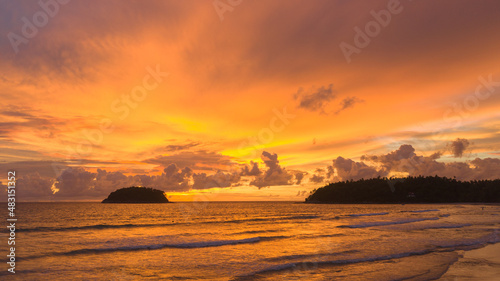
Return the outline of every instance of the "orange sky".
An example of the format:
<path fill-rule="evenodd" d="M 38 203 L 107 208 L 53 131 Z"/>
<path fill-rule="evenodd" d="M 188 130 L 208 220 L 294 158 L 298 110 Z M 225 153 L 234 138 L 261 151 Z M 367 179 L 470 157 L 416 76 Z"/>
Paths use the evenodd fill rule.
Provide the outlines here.
<path fill-rule="evenodd" d="M 421 173 L 460 176 L 469 179 L 498 177 L 500 126 L 500 82 L 499 50 L 500 4 L 495 1 L 356 1 L 243 1 L 233 7 L 230 1 L 110 1 L 99 3 L 48 0 L 46 8 L 34 1 L 10 1 L 1 3 L 0 38 L 0 166 L 4 185 L 8 170 L 18 170 L 19 183 L 26 186 L 19 200 L 98 200 L 122 185 L 148 185 L 166 190 L 172 200 L 303 200 L 310 190 L 329 182 L 371 175 L 395 175 Z M 367 161 L 363 156 L 398 154 L 405 143 L 415 148 L 412 156 L 395 159 L 400 164 Z M 370 25 L 378 29 L 365 46 L 357 45 Z M 343 42 L 359 50 L 346 58 L 341 48 Z M 403 162 L 412 160 L 414 169 L 400 169 Z M 335 161 L 338 157 L 354 160 L 348 163 Z M 376 17 L 382 17 L 383 24 L 376 23 Z M 422 170 L 423 165 L 437 170 Z M 438 151 L 441 157 L 430 159 Z M 365 32 L 360 36 L 357 27 Z"/>

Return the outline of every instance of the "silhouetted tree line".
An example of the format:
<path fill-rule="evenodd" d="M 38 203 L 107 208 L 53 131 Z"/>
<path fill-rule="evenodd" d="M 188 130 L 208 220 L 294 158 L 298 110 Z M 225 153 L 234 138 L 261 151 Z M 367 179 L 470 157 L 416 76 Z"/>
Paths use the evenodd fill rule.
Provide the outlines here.
<path fill-rule="evenodd" d="M 151 188 L 143 187 L 128 187 L 119 189 L 110 193 L 108 197 L 101 202 L 104 203 L 167 203 L 169 202 L 165 195 L 163 191 Z"/>
<path fill-rule="evenodd" d="M 444 203 L 473 202 L 496 203 L 500 202 L 500 180 L 485 180 L 461 181 L 444 177 L 432 176 L 427 177 L 419 176 L 418 177 L 396 178 L 376 178 L 367 180 L 363 179 L 356 181 L 352 180 L 332 183 L 320 188 L 313 190 L 306 200 L 309 203 L 417 203 Z"/>

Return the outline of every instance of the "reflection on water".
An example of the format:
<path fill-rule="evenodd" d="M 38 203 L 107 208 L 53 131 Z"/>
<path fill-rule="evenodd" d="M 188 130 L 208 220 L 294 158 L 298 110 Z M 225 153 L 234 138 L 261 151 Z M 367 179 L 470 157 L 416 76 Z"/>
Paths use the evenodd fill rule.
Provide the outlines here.
<path fill-rule="evenodd" d="M 470 249 L 499 241 L 500 207 L 472 205 L 322 205 L 279 202 L 227 202 L 221 203 L 204 203 L 202 207 L 193 203 L 155 204 L 41 203 L 19 204 L 18 257 L 16 278 L 20 280 L 69 280 L 74 279 L 133 280 L 149 278 L 155 279 L 206 280 L 281 280 L 286 279 L 323 280 L 341 279 L 350 280 L 391 280 L 407 278 L 414 280 L 428 280 L 439 277 L 457 258 L 456 249 Z"/>

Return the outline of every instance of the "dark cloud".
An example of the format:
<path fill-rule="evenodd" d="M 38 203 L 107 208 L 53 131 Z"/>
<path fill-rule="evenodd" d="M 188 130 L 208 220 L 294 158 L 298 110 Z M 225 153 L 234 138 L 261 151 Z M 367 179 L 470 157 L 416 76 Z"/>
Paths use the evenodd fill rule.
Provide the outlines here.
<path fill-rule="evenodd" d="M 314 173 L 310 178 L 309 176 L 309 181 L 313 183 L 322 183 L 324 182 L 326 178 L 328 178 L 330 177 L 325 174 L 327 174 L 325 170 L 326 169 L 318 168 L 314 171 Z M 331 166 L 326 167 L 329 168 L 331 168 Z"/>
<path fill-rule="evenodd" d="M 434 160 L 438 159 L 442 156 L 442 152 L 438 152 L 440 151 L 433 153 L 430 157 L 430 159 Z"/>
<path fill-rule="evenodd" d="M 110 192 L 122 187 L 131 186 L 146 186 L 160 189 L 167 192 L 180 191 L 199 190 L 217 187 L 226 188 L 239 185 L 243 175 L 254 177 L 250 184 L 260 188 L 269 186 L 301 184 L 308 173 L 295 170 L 289 171 L 280 165 L 277 154 L 263 152 L 261 158 L 267 168 L 264 172 L 259 170 L 257 163 L 251 162 L 246 169 L 229 172 L 219 170 L 212 174 L 202 173 L 196 173 L 188 166 L 181 168 L 173 162 L 164 168 L 161 174 L 157 175 L 140 174 L 134 175 L 127 175 L 119 171 L 110 172 L 102 169 L 92 172 L 81 167 L 64 167 L 59 177 L 55 178 L 50 162 L 44 161 L 9 163 L 1 163 L 1 168 L 14 167 L 17 171 L 18 186 L 23 186 L 18 193 L 20 200 L 76 200 L 88 199 L 99 200 L 107 196 Z M 417 155 L 414 148 L 410 145 L 401 145 L 398 149 L 386 154 L 360 157 L 364 163 L 341 157 L 337 157 L 331 164 L 324 169 L 318 168 L 309 178 L 309 183 L 322 184 L 328 182 L 344 180 L 354 180 L 388 176 L 392 173 L 406 173 L 411 176 L 432 176 L 436 175 L 465 180 L 495 179 L 500 178 L 500 159 L 496 158 L 475 159 L 469 162 L 438 162 L 440 152 L 427 156 Z M 365 162 L 370 162 L 375 165 L 369 165 Z M 1 187 L 5 189 L 5 183 Z"/>
<path fill-rule="evenodd" d="M 382 169 L 384 174 L 393 170 L 396 166 L 400 166 L 398 170 L 399 170 L 407 163 L 409 163 L 409 159 L 411 159 L 416 156 L 414 147 L 407 144 L 403 144 L 398 149 L 387 154 L 378 156 L 374 155 L 365 155 L 361 156 L 361 161 L 370 161 L 378 163 L 382 165 Z"/>
<path fill-rule="evenodd" d="M 340 156 L 336 158 L 338 159 L 333 160 L 333 164 L 331 167 L 337 171 L 337 177 L 341 180 L 358 180 L 363 178 L 365 179 L 374 178 L 380 176 L 380 175 L 385 176 L 386 174 L 385 172 L 377 170 L 375 167 L 369 166 L 362 162 L 357 162 L 350 159 L 346 159 Z"/>
<path fill-rule="evenodd" d="M 309 173 L 300 171 L 295 171 L 294 176 L 295 176 L 295 180 L 296 180 L 295 184 L 299 185 L 301 184 L 303 179 L 304 179 L 304 175 L 305 176 Z"/>
<path fill-rule="evenodd" d="M 166 191 L 186 191 L 192 188 L 190 182 L 194 174 L 190 167 L 185 167 L 181 169 L 175 164 L 169 164 L 163 171 L 162 175 L 135 175 L 133 179 L 139 179 L 140 185 L 150 187 L 157 188 Z"/>
<path fill-rule="evenodd" d="M 191 189 L 190 181 L 194 175 L 190 168 L 179 169 L 174 163 L 165 168 L 162 174 L 158 175 L 149 175 L 145 174 L 137 175 L 126 175 L 121 172 L 109 172 L 100 168 L 95 172 L 91 172 L 80 167 L 74 167 L 64 170 L 60 176 L 55 180 L 54 189 L 50 190 L 54 193 L 52 197 L 59 199 L 101 199 L 107 196 L 111 192 L 119 188 L 131 186 L 144 186 L 151 187 L 167 191 L 186 191 Z M 31 180 L 30 176 L 21 176 L 21 180 L 27 177 Z"/>
<path fill-rule="evenodd" d="M 371 1 L 362 7 L 357 3 L 321 0 L 312 2 L 292 1 L 255 2 L 238 11 L 239 16 L 231 12 L 231 24 L 221 25 L 216 13 L 204 3 L 198 5 L 192 1 L 102 1 L 89 6 L 86 1 L 73 0 L 61 8 L 58 14 L 23 50 L 23 55 L 15 59 L 24 61 L 22 68 L 39 70 L 36 74 L 43 74 L 43 65 L 52 64 L 50 71 L 74 72 L 83 77 L 100 73 L 91 71 L 96 64 L 109 61 L 110 57 L 130 41 L 148 42 L 152 39 L 144 36 L 146 30 L 151 30 L 172 42 L 190 31 L 187 27 L 203 18 L 202 25 L 197 25 L 180 59 L 186 62 L 186 68 L 193 69 L 195 74 L 201 74 L 200 80 L 214 81 L 231 75 L 245 79 L 282 76 L 287 79 L 309 75 L 313 72 L 322 73 L 336 65 L 340 68 L 344 66 L 345 60 L 338 46 L 341 41 L 352 42 L 355 35 L 353 28 L 357 26 L 363 28 L 365 23 L 373 20 L 369 10 L 379 11 L 388 4 L 383 0 Z M 498 29 L 497 11 L 500 7 L 496 1 L 486 1 L 480 4 L 447 0 L 436 2 L 414 2 L 404 6 L 405 17 L 394 17 L 390 30 L 381 34 L 384 38 L 370 45 L 370 52 L 361 53 L 364 59 L 359 61 L 368 64 L 380 61 L 389 67 L 410 61 L 423 62 L 421 58 L 439 58 L 441 63 L 436 66 L 445 68 L 458 57 L 462 57 L 464 66 L 478 60 L 477 49 L 462 43 L 463 38 L 472 38 L 476 45 L 486 49 L 485 58 L 490 58 L 499 43 L 494 36 L 484 36 Z M 20 17 L 29 16 L 41 9 L 36 2 L 1 1 L 0 34 L 6 34 L 11 31 L 19 32 L 22 24 Z M 13 53 L 6 36 L 2 36 L 2 48 L 0 54 Z M 224 63 L 226 59 L 238 57 L 240 62 L 253 62 L 244 64 Z M 249 42 L 244 47 L 236 43 L 245 39 Z M 451 55 L 448 47 L 451 41 L 455 47 Z M 241 38 L 242 27 L 247 27 L 248 32 Z M 204 12 L 202 17 L 198 14 L 200 10 Z M 215 65 L 214 60 L 223 63 Z M 233 79 L 235 84 L 242 81 Z M 86 62 L 82 58 L 92 58 Z M 39 49 L 38 53 L 31 49 Z"/>
<path fill-rule="evenodd" d="M 309 178 L 309 181 L 315 183 L 323 183 L 325 179 L 325 176 L 319 175 L 320 174 L 315 174 Z"/>
<path fill-rule="evenodd" d="M 237 184 L 241 178 L 239 174 L 234 172 L 232 173 L 227 173 L 220 171 L 212 175 L 207 175 L 206 173 L 194 174 L 193 177 L 194 183 L 192 188 L 197 190 L 206 189 L 217 187 L 230 187 L 234 184 Z"/>
<path fill-rule="evenodd" d="M 447 146 L 450 150 L 454 157 L 462 157 L 465 150 L 469 147 L 470 143 L 467 139 L 457 138 L 456 140 L 448 144 L 448 146 Z"/>
<path fill-rule="evenodd" d="M 145 174 L 135 175 L 126 175 L 121 172 L 109 172 L 100 168 L 95 172 L 91 172 L 80 167 L 76 167 L 65 169 L 57 179 L 54 186 L 56 191 L 54 194 L 54 198 L 65 199 L 77 198 L 82 199 L 101 199 L 107 196 L 111 192 L 119 188 L 131 186 L 145 186 L 155 188 L 166 191 L 186 191 L 192 188 L 190 182 L 194 174 L 190 168 L 179 169 L 174 163 L 165 168 L 160 175 L 149 175 Z"/>
<path fill-rule="evenodd" d="M 362 155 L 361 160 L 375 163 L 379 167 L 378 171 L 381 176 L 385 176 L 392 172 L 403 172 L 407 173 L 411 176 L 426 175 L 435 175 L 435 172 L 445 170 L 445 163 L 435 161 L 441 156 L 439 152 L 433 154 L 429 157 L 421 156 L 416 155 L 415 150 L 412 145 L 405 144 L 402 145 L 396 150 L 384 155 Z"/>
<path fill-rule="evenodd" d="M 403 145 L 398 149 L 385 155 L 377 156 L 362 156 L 360 160 L 371 161 L 379 167 L 377 171 L 382 176 L 386 176 L 391 172 L 395 173 L 404 172 L 411 176 L 432 176 L 436 175 L 463 180 L 500 179 L 500 174 L 498 168 L 500 168 L 500 159 L 490 158 L 480 159 L 478 158 L 470 162 L 438 162 L 437 160 L 441 156 L 441 152 L 434 153 L 430 156 L 417 155 L 414 148 L 410 145 Z M 457 143 L 463 143 L 462 140 Z"/>
<path fill-rule="evenodd" d="M 340 104 L 340 108 L 334 113 L 337 114 L 349 108 L 354 107 L 355 104 L 363 102 L 363 100 L 359 98 L 355 97 L 347 97 L 342 100 Z"/>
<path fill-rule="evenodd" d="M 288 171 L 284 168 L 279 165 L 278 156 L 277 154 L 272 154 L 268 152 L 263 151 L 261 158 L 267 168 L 263 175 L 256 176 L 253 181 L 249 184 L 259 187 L 259 188 L 278 185 L 293 185 L 293 174 Z"/>
<path fill-rule="evenodd" d="M 412 145 L 404 144 L 394 151 L 381 155 L 363 155 L 360 162 L 349 159 L 338 157 L 334 160 L 332 165 L 322 169 L 318 168 L 309 179 L 309 182 L 319 184 L 325 183 L 329 181 L 340 181 L 365 179 L 379 177 L 387 177 L 393 174 L 398 174 L 405 173 L 410 176 L 432 176 L 436 175 L 451 178 L 456 178 L 460 180 L 471 180 L 496 179 L 500 178 L 500 159 L 494 158 L 476 159 L 469 162 L 442 162 L 436 161 L 441 157 L 442 152 L 435 152 L 429 156 L 417 155 Z M 459 139 L 453 143 L 463 144 L 467 142 L 464 139 Z"/>
<path fill-rule="evenodd" d="M 262 172 L 259 168 L 258 163 L 251 161 L 250 160 L 250 165 L 244 165 L 242 170 L 241 172 L 241 176 L 257 176 L 261 174 Z"/>
<path fill-rule="evenodd" d="M 190 63 L 186 67 L 195 67 L 203 80 L 214 81 L 233 75 L 237 77 L 244 77 L 246 83 L 251 79 L 301 79 L 313 74 L 322 75 L 326 70 L 336 69 L 339 74 L 362 70 L 362 67 L 369 67 L 370 76 L 375 74 L 387 81 L 394 81 L 394 75 L 402 78 L 406 73 L 396 69 L 407 68 L 409 61 L 416 65 L 425 64 L 437 58 L 440 62 L 434 70 L 438 73 L 442 71 L 447 73 L 451 71 L 447 65 L 457 63 L 456 57 L 464 58 L 460 66 L 467 67 L 473 62 L 482 61 L 486 62 L 495 56 L 498 39 L 488 35 L 500 27 L 495 12 L 500 9 L 500 3 L 489 1 L 479 4 L 466 1 L 425 1 L 402 3 L 404 16 L 393 16 L 390 28 L 382 30 L 380 37 L 372 39 L 370 46 L 359 55 L 359 60 L 353 60 L 357 65 L 348 66 L 338 44 L 344 41 L 353 44 L 356 33 L 352 30 L 357 26 L 364 30 L 365 24 L 373 20 L 370 10 L 379 11 L 387 8 L 387 0 L 366 1 L 362 7 L 359 3 L 340 0 L 338 1 L 315 1 L 311 2 L 293 1 L 253 2 L 243 9 L 231 14 L 231 25 L 207 24 L 201 32 L 205 38 L 198 38 L 186 52 L 182 59 Z M 238 64 L 219 64 L 206 71 L 204 65 L 236 55 L 242 62 L 253 61 L 243 67 Z M 240 30 L 242 26 L 252 26 L 245 35 L 249 43 L 245 48 L 238 46 L 229 38 L 241 38 Z M 473 48 L 463 43 L 463 38 L 473 38 L 479 48 L 486 52 L 478 55 L 478 48 Z M 434 79 L 434 71 L 429 71 L 417 76 L 405 78 L 421 82 L 424 75 Z M 353 83 L 360 84 L 371 77 L 363 77 Z M 222 55 L 219 47 L 226 45 L 233 47 L 223 49 Z M 226 81 L 224 88 L 229 83 L 242 83 L 239 81 Z M 455 48 L 449 51 L 450 40 Z M 393 75 L 384 75 L 390 71 Z M 373 71 L 376 65 L 378 71 Z M 385 71 L 380 71 L 382 65 Z"/>
<path fill-rule="evenodd" d="M 83 198 L 95 196 L 100 195 L 104 196 L 106 194 L 99 194 L 94 188 L 96 174 L 88 171 L 80 167 L 75 168 L 69 168 L 63 171 L 61 175 L 56 179 L 55 188 L 59 191 L 55 192 L 57 197 L 70 198 Z"/>
<path fill-rule="evenodd" d="M 89 5 L 84 1 L 73 0 L 66 4 L 59 6 L 59 12 L 53 17 L 49 18 L 47 25 L 39 28 L 35 36 L 29 39 L 29 43 L 19 45 L 19 54 L 15 53 L 7 36 L 2 36 L 0 40 L 0 57 L 6 66 L 10 67 L 13 71 L 21 70 L 26 80 L 33 80 L 43 77 L 51 79 L 58 78 L 62 81 L 81 82 L 88 82 L 96 79 L 104 73 L 99 71 L 100 67 L 117 59 L 126 41 L 133 41 L 140 37 L 143 30 L 150 28 L 155 28 L 165 36 L 175 38 L 183 31 L 178 28 L 172 28 L 182 20 L 181 15 L 186 14 L 189 5 L 172 1 L 168 2 L 154 2 L 146 3 L 114 1 L 103 2 L 98 5 Z M 0 1 L 0 34 L 7 34 L 12 32 L 22 36 L 23 17 L 31 19 L 34 13 L 42 10 L 37 1 L 29 2 L 9 1 Z M 110 9 L 116 13 L 110 14 Z"/>
<path fill-rule="evenodd" d="M 333 84 L 330 84 L 327 88 L 323 86 L 317 89 L 313 89 L 306 92 L 301 87 L 298 91 L 294 96 L 295 99 L 299 101 L 298 107 L 311 111 L 315 111 L 325 113 L 324 108 L 328 105 L 331 100 L 335 99 L 336 95 L 333 89 Z"/>
<path fill-rule="evenodd" d="M 500 177 L 500 159 L 496 158 L 485 158 L 483 159 L 477 158 L 470 162 L 473 166 L 474 176 L 475 179 L 499 179 Z"/>
<path fill-rule="evenodd" d="M 227 171 L 218 170 L 214 173 L 196 173 L 189 165 L 197 160 L 192 158 L 189 163 L 184 161 L 188 155 L 178 155 L 167 160 L 177 160 L 177 163 L 162 164 L 152 161 L 164 166 L 161 174 L 151 175 L 140 169 L 139 174 L 128 175 L 121 171 L 109 171 L 99 168 L 95 172 L 79 166 L 70 166 L 65 162 L 36 161 L 0 163 L 0 168 L 5 169 L 14 168 L 18 173 L 18 182 L 24 186 L 20 194 L 21 200 L 100 200 L 104 198 L 111 192 L 119 188 L 130 186 L 145 186 L 155 188 L 169 192 L 209 189 L 214 187 L 225 188 L 236 186 L 242 183 L 242 176 L 254 177 L 251 184 L 261 188 L 267 186 L 301 184 L 307 172 L 294 170 L 289 171 L 279 165 L 278 156 L 264 151 L 261 157 L 267 169 L 261 172 L 258 163 L 252 162 L 240 169 L 241 165 L 232 163 Z M 221 160 L 221 156 L 213 153 L 197 153 L 197 159 L 206 160 L 206 164 L 228 163 Z M 89 160 L 85 160 L 81 162 L 97 164 Z"/>
<path fill-rule="evenodd" d="M 54 199 L 52 187 L 55 181 L 53 177 L 42 176 L 36 172 L 28 174 L 22 174 L 22 176 L 16 172 L 16 176 L 17 178 L 16 182 L 16 186 L 21 188 L 16 188 L 16 196 L 17 200 L 25 201 L 26 200 L 49 199 Z"/>

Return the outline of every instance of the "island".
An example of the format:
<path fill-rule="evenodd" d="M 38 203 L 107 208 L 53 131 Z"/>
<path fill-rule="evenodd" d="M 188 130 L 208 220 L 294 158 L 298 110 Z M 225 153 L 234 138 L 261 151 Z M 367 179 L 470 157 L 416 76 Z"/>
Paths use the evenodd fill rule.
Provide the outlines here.
<path fill-rule="evenodd" d="M 146 187 L 139 187 L 131 186 L 133 187 L 122 188 L 115 191 L 111 192 L 107 198 L 102 201 L 102 203 L 170 203 L 165 195 L 164 191 Z"/>
<path fill-rule="evenodd" d="M 461 181 L 444 177 L 432 176 L 425 177 L 421 176 L 416 177 L 396 178 L 386 178 L 362 179 L 355 181 L 343 181 L 329 184 L 323 187 L 313 190 L 309 196 L 305 199 L 305 203 L 323 203 L 346 204 L 373 203 L 385 203 L 389 204 L 394 203 L 500 203 L 500 179 L 492 180 L 483 180 Z"/>

